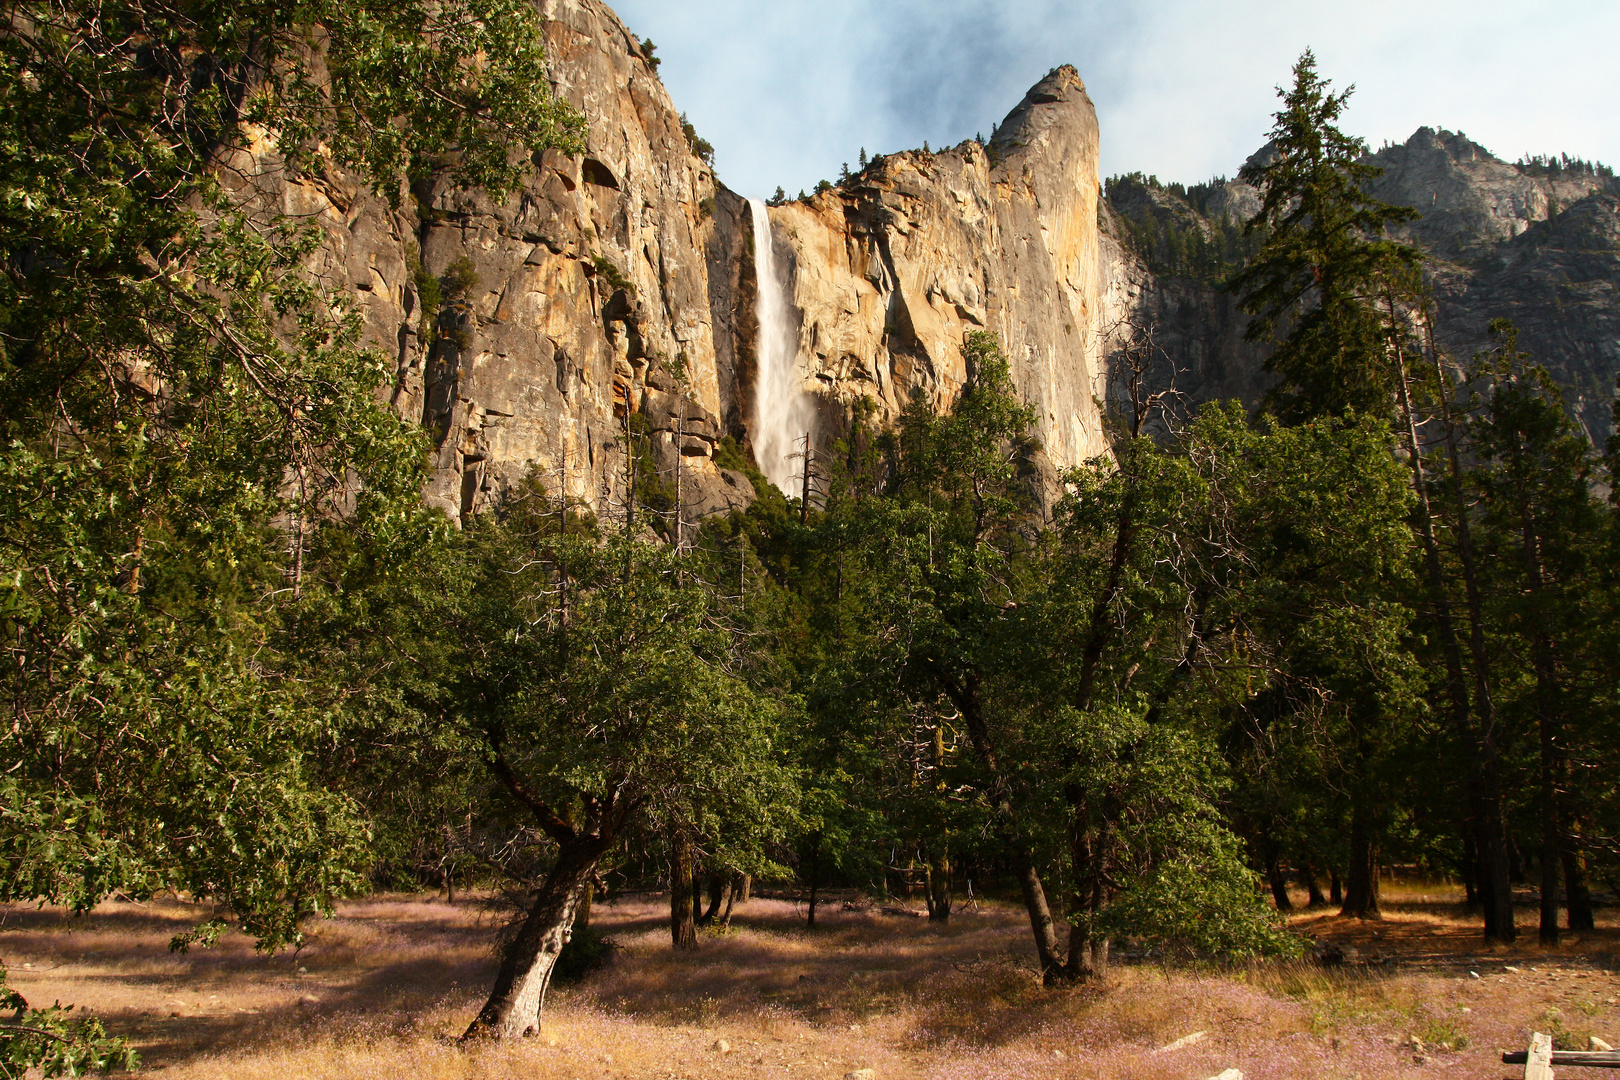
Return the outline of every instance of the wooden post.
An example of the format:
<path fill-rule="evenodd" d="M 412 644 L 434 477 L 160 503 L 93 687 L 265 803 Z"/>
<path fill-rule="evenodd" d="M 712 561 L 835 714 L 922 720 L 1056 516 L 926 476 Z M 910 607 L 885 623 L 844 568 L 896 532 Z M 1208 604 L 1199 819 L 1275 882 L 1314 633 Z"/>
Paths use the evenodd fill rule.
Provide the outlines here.
<path fill-rule="evenodd" d="M 1532 1036 L 1524 1074 L 1525 1080 L 1554 1080 L 1554 1071 L 1551 1064 L 1552 1054 L 1552 1039 L 1550 1035 L 1536 1032 Z"/>

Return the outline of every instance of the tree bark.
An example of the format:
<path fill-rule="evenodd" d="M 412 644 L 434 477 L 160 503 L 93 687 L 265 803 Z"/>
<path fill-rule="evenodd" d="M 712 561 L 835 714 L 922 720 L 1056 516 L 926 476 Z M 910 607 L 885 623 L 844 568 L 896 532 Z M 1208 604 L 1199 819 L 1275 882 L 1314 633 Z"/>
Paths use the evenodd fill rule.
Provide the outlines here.
<path fill-rule="evenodd" d="M 573 933 L 576 937 L 589 929 L 595 890 L 595 877 L 587 880 L 582 888 L 580 897 L 577 903 L 573 926 Z"/>
<path fill-rule="evenodd" d="M 1559 880 L 1563 862 L 1557 791 L 1555 759 L 1557 755 L 1555 720 L 1545 712 L 1541 713 L 1539 728 L 1541 749 L 1540 772 L 1542 834 L 1538 859 L 1540 864 L 1538 937 L 1542 944 L 1556 944 L 1559 939 L 1558 913 L 1559 909 Z"/>
<path fill-rule="evenodd" d="M 819 832 L 814 838 L 809 861 L 809 896 L 807 916 L 807 929 L 814 929 L 818 897 L 819 869 L 819 858 L 821 842 L 821 837 Z"/>
<path fill-rule="evenodd" d="M 1544 625 L 1536 625 L 1531 639 L 1531 657 L 1536 679 L 1533 697 L 1538 723 L 1540 758 L 1539 766 L 1542 831 L 1540 852 L 1539 940 L 1544 944 L 1556 944 L 1559 939 L 1558 910 L 1560 873 L 1564 865 L 1562 791 L 1566 780 L 1560 726 L 1561 694 L 1553 642 Z M 1545 609 L 1542 541 L 1532 515 L 1531 499 L 1527 494 L 1521 505 L 1521 554 L 1531 596 L 1540 608 Z"/>
<path fill-rule="evenodd" d="M 1590 890 L 1587 880 L 1584 854 L 1576 847 L 1572 837 L 1566 835 L 1562 858 L 1565 882 L 1566 916 L 1566 927 L 1572 931 L 1588 931 L 1595 929 L 1595 919 Z"/>
<path fill-rule="evenodd" d="M 1329 873 L 1330 886 L 1329 899 L 1330 905 L 1341 905 L 1343 901 L 1343 894 L 1341 878 L 1336 869 L 1330 868 Z"/>
<path fill-rule="evenodd" d="M 490 997 L 461 1039 L 506 1039 L 539 1033 L 542 1002 L 558 955 L 571 938 L 576 909 L 600 859 L 611 844 L 599 836 L 587 836 L 561 846 L 556 864 L 538 889 L 519 933 L 505 951 Z"/>
<path fill-rule="evenodd" d="M 942 844 L 930 850 L 928 865 L 928 888 L 927 905 L 929 922 L 948 922 L 952 907 L 951 884 L 951 867 L 947 848 Z"/>
<path fill-rule="evenodd" d="M 692 950 L 697 948 L 696 928 L 693 913 L 693 896 L 694 890 L 692 842 L 684 832 L 679 830 L 672 836 L 670 875 L 671 916 L 670 925 L 673 948 L 677 950 Z"/>
<path fill-rule="evenodd" d="M 1059 958 L 1056 928 L 1039 874 L 1027 852 L 1019 843 L 1013 846 L 1014 863 L 1032 930 L 1044 984 L 1052 985 L 1063 980 L 1063 965 Z"/>
<path fill-rule="evenodd" d="M 1398 363 L 1399 394 L 1414 490 L 1418 500 L 1418 531 L 1423 547 L 1431 601 L 1447 673 L 1446 689 L 1456 735 L 1465 759 L 1469 820 L 1477 863 L 1474 879 L 1483 909 L 1484 935 L 1487 940 L 1513 941 L 1515 934 L 1504 837 L 1502 804 L 1488 688 L 1484 670 L 1476 671 L 1474 700 L 1470 702 L 1469 690 L 1437 538 L 1420 440 L 1408 388 L 1405 355 L 1401 347 L 1394 303 L 1390 301 L 1390 319 L 1393 352 Z M 1456 508 L 1459 545 L 1472 626 L 1475 666 L 1485 663 L 1479 635 L 1479 610 L 1465 505 Z M 1442 418 L 1451 452 L 1453 482 L 1459 481 L 1452 422 L 1446 402 L 1446 383 L 1432 339 L 1432 325 L 1427 326 L 1442 405 Z M 1474 719 L 1476 712 L 1482 722 L 1476 727 Z"/>
<path fill-rule="evenodd" d="M 723 913 L 721 917 L 721 926 L 729 927 L 734 906 L 740 890 L 741 874 L 727 882 L 726 899 Z"/>
<path fill-rule="evenodd" d="M 745 873 L 740 876 L 740 882 L 737 888 L 740 892 L 740 896 L 737 899 L 739 903 L 745 903 L 749 901 L 751 897 L 751 891 L 752 875 Z"/>
<path fill-rule="evenodd" d="M 1344 899 L 1341 915 L 1365 919 L 1380 919 L 1378 890 L 1377 853 L 1367 812 L 1359 803 L 1352 811 L 1350 846 L 1350 859 Z"/>
<path fill-rule="evenodd" d="M 709 903 L 699 922 L 703 925 L 711 925 L 718 919 L 723 903 L 726 903 L 729 896 L 729 875 L 724 872 L 711 872 L 708 877 Z"/>
<path fill-rule="evenodd" d="M 1276 910 L 1283 913 L 1292 912 L 1294 908 L 1289 892 L 1287 879 L 1281 868 L 1279 856 L 1274 853 L 1267 859 L 1266 866 L 1267 879 L 1272 893 Z"/>
<path fill-rule="evenodd" d="M 1327 901 L 1322 893 L 1315 866 L 1305 863 L 1298 871 L 1299 883 L 1307 889 L 1307 906 L 1312 909 L 1326 906 Z"/>

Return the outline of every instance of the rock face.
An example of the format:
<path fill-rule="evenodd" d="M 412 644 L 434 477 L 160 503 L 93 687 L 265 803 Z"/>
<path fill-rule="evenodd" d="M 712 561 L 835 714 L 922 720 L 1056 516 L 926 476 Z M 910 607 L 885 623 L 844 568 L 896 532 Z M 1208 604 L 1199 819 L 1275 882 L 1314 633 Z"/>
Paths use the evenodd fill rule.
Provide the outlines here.
<path fill-rule="evenodd" d="M 357 299 L 371 341 L 395 359 L 393 405 L 432 434 L 434 473 L 426 497 L 455 517 L 477 512 L 529 475 L 608 516 L 622 510 L 631 473 L 653 468 L 687 520 L 745 505 L 757 496 L 746 476 L 717 463 L 726 439 L 747 453 L 757 370 L 755 250 L 749 209 L 692 150 L 678 112 L 640 44 L 601 0 L 539 0 L 556 89 L 587 119 L 587 152 L 575 158 L 549 151 L 505 201 L 431 182 L 402 195 L 398 207 L 336 177 L 264 183 L 266 195 L 327 232 L 319 269 L 333 288 Z M 1139 327 L 1150 326 L 1191 399 L 1259 398 L 1266 388 L 1260 349 L 1242 341 L 1243 320 L 1207 265 L 1211 250 L 1230 258 L 1236 221 L 1254 212 L 1257 193 L 1238 182 L 1178 193 L 1151 187 L 1099 200 L 1097 117 L 1077 72 L 1065 65 L 1041 80 L 1006 118 L 991 143 L 883 156 L 837 188 L 769 210 L 776 253 L 789 267 L 805 388 L 817 395 L 823 441 L 839 432 L 858 398 L 889 419 L 916 396 L 944 409 L 965 381 L 964 334 L 982 327 L 1000 335 L 1052 465 L 1071 465 L 1108 450 L 1096 401 L 1107 396 L 1108 369 Z M 1582 415 L 1597 439 L 1608 432 L 1609 389 L 1620 366 L 1620 201 L 1613 180 L 1588 172 L 1540 173 L 1499 161 L 1459 135 L 1422 129 L 1406 145 L 1380 151 L 1380 196 L 1425 210 L 1409 235 L 1433 254 L 1446 341 L 1462 354 L 1478 346 L 1490 317 L 1513 316 L 1526 346 L 1582 396 Z M 633 469 L 626 434 L 648 450 Z M 1142 243 L 1148 219 L 1165 248 Z"/>
<path fill-rule="evenodd" d="M 678 480 L 684 519 L 746 505 L 756 495 L 744 474 L 717 466 L 716 447 L 727 436 L 747 451 L 757 363 L 753 240 L 748 207 L 692 152 L 678 112 L 636 39 L 600 0 L 539 0 L 557 92 L 584 113 L 588 146 L 580 158 L 547 152 L 505 201 L 442 184 L 419 184 L 398 208 L 332 178 L 281 183 L 283 208 L 320 222 L 328 234 L 323 270 L 331 285 L 358 298 L 370 339 L 397 359 L 391 401 L 432 435 L 435 467 L 426 498 L 455 517 L 477 512 L 529 475 L 608 515 L 623 506 L 628 478 L 626 432 L 648 440 L 651 461 L 666 486 Z M 910 152 L 883 159 L 837 190 L 771 210 L 775 243 L 791 267 L 805 385 L 818 396 L 823 441 L 840 431 L 852 401 L 865 396 L 891 417 L 918 393 L 938 407 L 947 407 L 967 376 L 962 356 L 964 332 L 986 327 L 1002 334 L 1020 390 L 1039 408 L 1041 434 L 1052 461 L 1072 464 L 1106 449 L 1097 414 L 1105 293 L 1098 211 L 1096 113 L 1074 68 L 1056 68 L 1015 108 L 988 149 L 972 142 L 939 154 Z"/>
<path fill-rule="evenodd" d="M 1591 438 L 1600 445 L 1610 430 L 1615 379 L 1620 370 L 1620 186 L 1613 177 L 1585 167 L 1522 166 L 1501 161 L 1462 135 L 1424 127 L 1403 144 L 1383 148 L 1368 159 L 1385 170 L 1370 191 L 1385 202 L 1417 208 L 1421 216 L 1391 233 L 1430 255 L 1427 271 L 1437 296 L 1437 332 L 1442 344 L 1459 363 L 1492 344 L 1487 328 L 1494 318 L 1510 318 L 1520 330 L 1520 346 L 1558 378 Z M 1264 350 L 1241 339 L 1246 319 L 1217 284 L 1223 273 L 1170 264 L 1163 245 L 1150 250 L 1142 238 L 1176 235 L 1183 251 L 1190 236 L 1215 244 L 1259 208 L 1259 192 L 1235 179 L 1202 190 L 1115 185 L 1103 213 L 1108 280 L 1126 284 L 1142 321 L 1153 324 L 1184 389 L 1194 401 L 1236 397 L 1254 405 L 1270 385 L 1262 369 Z"/>
<path fill-rule="evenodd" d="M 279 193 L 285 209 L 319 222 L 327 234 L 322 270 L 332 287 L 351 290 L 365 317 L 368 339 L 397 358 L 397 374 L 389 395 L 402 416 L 424 424 L 436 448 L 427 500 L 457 517 L 485 508 L 502 491 L 533 473 L 546 485 L 607 514 L 622 505 L 628 477 L 625 437 L 629 419 L 666 484 L 679 480 L 682 506 L 689 518 L 747 504 L 755 495 L 745 475 L 716 467 L 714 453 L 735 388 L 728 364 L 720 364 L 711 310 L 708 253 L 719 232 L 714 218 L 718 188 L 710 167 L 693 154 L 673 104 L 637 42 L 607 7 L 596 0 L 540 0 L 556 90 L 586 115 L 588 147 L 579 158 L 548 151 L 504 202 L 442 184 L 420 184 L 395 211 L 384 201 L 334 180 L 286 182 Z"/>
<path fill-rule="evenodd" d="M 1015 382 L 1037 411 L 1039 432 L 1049 458 L 1059 466 L 1077 463 L 1106 450 L 1094 397 L 1101 393 L 1104 287 L 1098 212 L 1098 130 L 1094 108 L 1075 69 L 1064 65 L 1041 80 L 1007 118 L 987 148 L 972 140 L 942 152 L 911 151 L 881 157 L 836 189 L 770 210 L 774 233 L 792 268 L 793 300 L 802 315 L 799 346 L 808 388 L 843 406 L 863 396 L 891 418 L 918 393 L 936 407 L 947 407 L 967 377 L 962 351 L 965 333 L 982 328 L 998 333 L 1008 353 Z"/>

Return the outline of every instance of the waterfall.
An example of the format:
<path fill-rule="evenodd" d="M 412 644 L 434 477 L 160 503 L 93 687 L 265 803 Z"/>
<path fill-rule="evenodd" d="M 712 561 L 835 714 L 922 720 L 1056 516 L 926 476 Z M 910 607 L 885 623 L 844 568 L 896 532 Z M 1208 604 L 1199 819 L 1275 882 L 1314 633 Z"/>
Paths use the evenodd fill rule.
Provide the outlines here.
<path fill-rule="evenodd" d="M 798 367 L 798 334 L 784 276 L 776 260 L 768 212 L 764 203 L 750 199 L 754 238 L 758 298 L 756 304 L 759 329 L 753 418 L 750 427 L 755 458 L 763 474 L 785 494 L 800 495 L 803 461 L 804 438 L 814 428 L 815 410 L 812 396 L 805 393 Z"/>

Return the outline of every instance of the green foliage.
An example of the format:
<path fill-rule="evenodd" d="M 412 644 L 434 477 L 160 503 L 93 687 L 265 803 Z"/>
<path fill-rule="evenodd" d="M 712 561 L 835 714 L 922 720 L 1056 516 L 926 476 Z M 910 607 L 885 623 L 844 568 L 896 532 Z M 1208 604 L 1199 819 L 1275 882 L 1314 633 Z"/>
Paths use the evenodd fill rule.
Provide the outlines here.
<path fill-rule="evenodd" d="M 454 651 L 458 679 L 445 702 L 465 750 L 461 769 L 493 768 L 493 779 L 520 808 L 551 807 L 579 828 L 601 828 L 614 837 L 635 825 L 681 822 L 695 836 L 740 839 L 744 826 L 770 836 L 794 804 L 779 737 L 780 704 L 756 692 L 740 673 L 747 668 L 718 597 L 699 583 L 697 563 L 665 547 L 574 520 L 564 531 L 559 506 L 530 489 L 508 501 L 499 514 L 482 516 L 467 530 L 462 570 L 443 623 L 444 646 Z"/>
<path fill-rule="evenodd" d="M 655 75 L 663 60 L 656 56 L 656 44 L 649 38 L 639 41 L 639 51 L 650 69 Z"/>
<path fill-rule="evenodd" d="M 1160 184 L 1157 178 L 1136 172 L 1108 178 L 1104 186 L 1105 196 L 1125 227 L 1130 242 L 1156 275 L 1188 277 L 1212 284 L 1222 284 L 1251 259 L 1263 243 L 1263 233 L 1251 233 L 1227 216 L 1212 220 L 1208 218 L 1209 195 L 1225 181 L 1223 177 L 1187 188 L 1178 183 Z"/>
<path fill-rule="evenodd" d="M 1612 178 L 1614 173 L 1611 167 L 1598 162 L 1574 158 L 1567 154 L 1556 155 L 1525 155 L 1514 163 L 1521 173 L 1529 176 L 1550 178 L 1556 180 L 1566 175 L 1604 179 Z"/>
<path fill-rule="evenodd" d="M 1335 126 L 1352 91 L 1335 92 L 1317 75 L 1315 57 L 1308 49 L 1294 66 L 1294 86 L 1280 93 L 1284 107 L 1275 114 L 1270 157 L 1244 166 L 1241 179 L 1262 190 L 1263 203 L 1245 233 L 1265 232 L 1262 247 L 1230 284 L 1252 319 L 1245 336 L 1250 340 L 1276 342 L 1266 367 L 1281 378 L 1271 402 L 1289 419 L 1354 411 L 1387 418 L 1393 412 L 1393 374 L 1387 370 L 1387 333 L 1377 305 L 1389 287 L 1406 289 L 1420 257 L 1415 248 L 1382 239 L 1384 227 L 1416 218 L 1416 210 L 1384 204 L 1366 194 L 1363 186 L 1381 170 L 1364 162 L 1366 145 Z"/>
<path fill-rule="evenodd" d="M 345 168 L 391 199 L 429 172 L 499 190 L 515 184 L 529 151 L 578 145 L 581 120 L 548 89 L 537 13 L 526 3 L 474 0 L 451 5 L 345 3 L 185 10 L 130 4 L 22 4 L 0 35 L 0 442 L 0 622 L 7 662 L 4 803 L 5 900 L 54 900 L 84 911 L 115 890 L 138 898 L 169 887 L 211 897 L 266 949 L 299 941 L 299 921 L 362 884 L 372 832 L 336 758 L 377 700 L 354 685 L 334 610 L 359 611 L 389 590 L 387 567 L 405 568 L 439 528 L 419 504 L 427 444 L 376 397 L 395 364 L 359 345 L 360 315 L 307 271 L 320 232 L 282 214 L 257 185 Z M 438 305 L 418 264 L 411 267 L 426 310 Z"/>
<path fill-rule="evenodd" d="M 635 286 L 613 262 L 605 256 L 597 255 L 592 257 L 592 264 L 597 274 L 603 278 L 613 290 L 621 290 L 633 294 L 635 290 Z"/>
<path fill-rule="evenodd" d="M 420 249 L 414 243 L 407 247 L 408 267 L 417 296 L 418 310 L 417 330 L 424 347 L 431 346 L 436 333 L 437 317 L 444 300 L 443 289 L 439 279 L 427 271 L 421 260 Z"/>
<path fill-rule="evenodd" d="M 685 113 L 681 113 L 680 120 L 682 132 L 693 154 L 706 164 L 713 167 L 714 149 L 712 143 L 698 135 L 695 128 Z M 649 42 L 647 48 L 651 47 Z"/>
<path fill-rule="evenodd" d="M 77 1076 L 91 1070 L 133 1070 L 139 1066 L 139 1057 L 124 1039 L 110 1038 L 100 1021 L 87 1017 L 72 1017 L 73 1007 L 56 1005 L 45 1009 L 33 1009 L 19 992 L 7 985 L 5 969 L 0 967 L 0 1009 L 16 1010 L 9 1020 L 0 1024 L 0 1076 L 7 1078 Z"/>

